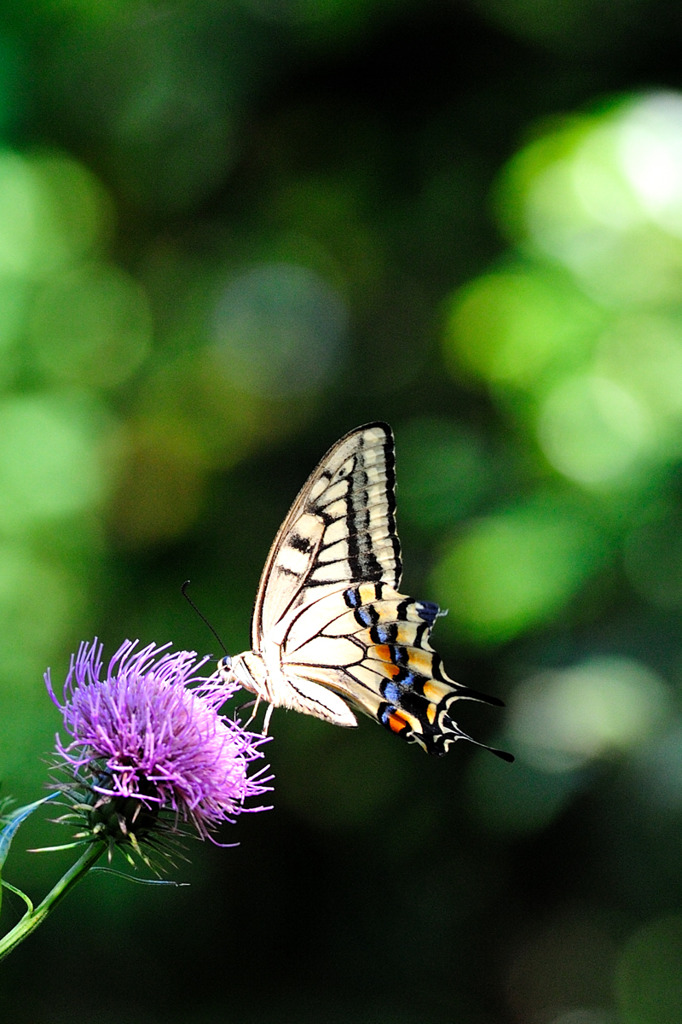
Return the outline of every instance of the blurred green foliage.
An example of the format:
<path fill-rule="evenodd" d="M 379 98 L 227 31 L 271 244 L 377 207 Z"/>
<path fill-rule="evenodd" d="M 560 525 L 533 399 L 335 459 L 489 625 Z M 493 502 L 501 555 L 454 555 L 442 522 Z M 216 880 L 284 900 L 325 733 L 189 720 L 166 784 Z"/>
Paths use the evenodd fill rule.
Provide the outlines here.
<path fill-rule="evenodd" d="M 191 888 L 144 889 L 108 875 L 93 876 L 2 969 L 2 1016 L 15 1022 L 313 1022 L 416 1024 L 668 1024 L 681 1019 L 682 761 L 680 614 L 682 607 L 682 110 L 679 18 L 659 0 L 547 3 L 260 0 L 101 4 L 62 1 L 4 5 L 0 17 L 0 762 L 3 791 L 26 803 L 42 795 L 58 716 L 41 683 L 47 664 L 58 678 L 81 639 L 99 635 L 110 655 L 127 636 L 206 651 L 214 641 L 179 596 L 183 579 L 233 654 L 247 647 L 250 611 L 263 561 L 280 520 L 315 462 L 339 435 L 366 420 L 388 419 L 397 436 L 399 522 L 406 565 L 405 590 L 448 607 L 434 639 L 456 679 L 506 699 L 507 711 L 465 708 L 463 726 L 517 753 L 511 768 L 471 747 L 431 761 L 366 721 L 353 733 L 275 711 L 269 753 L 277 778 L 273 812 L 239 822 L 236 850 L 193 846 L 180 873 Z M 40 896 L 67 860 L 21 850 L 64 840 L 46 820 L 29 820 L 11 852 L 6 876 Z M 2 922 L 8 927 L 20 909 L 5 897 Z"/>

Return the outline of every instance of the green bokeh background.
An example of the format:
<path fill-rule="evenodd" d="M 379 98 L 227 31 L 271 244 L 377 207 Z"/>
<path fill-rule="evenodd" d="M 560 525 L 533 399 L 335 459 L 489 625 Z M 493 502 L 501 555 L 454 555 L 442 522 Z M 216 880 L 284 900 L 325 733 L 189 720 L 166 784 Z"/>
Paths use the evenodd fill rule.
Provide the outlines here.
<path fill-rule="evenodd" d="M 0 770 L 4 793 L 28 803 L 45 792 L 46 763 L 60 719 L 41 682 L 48 664 L 58 679 L 80 641 L 98 635 L 111 655 L 126 636 L 216 654 L 213 638 L 179 595 L 182 581 L 234 653 L 247 647 L 252 599 L 270 542 L 295 493 L 331 442 L 360 422 L 386 418 L 395 429 L 405 591 L 448 607 L 434 639 L 455 679 L 506 699 L 505 712 L 472 704 L 461 713 L 464 728 L 518 756 L 512 767 L 471 746 L 432 760 L 365 720 L 354 733 L 275 711 L 268 755 L 277 778 L 271 813 L 244 817 L 221 836 L 234 850 L 196 843 L 177 875 L 187 888 L 145 888 L 106 874 L 92 875 L 0 969 L 0 1017 L 15 1024 L 227 1022 L 405 1024 L 666 1024 L 682 1020 L 682 723 L 680 718 L 682 566 L 682 16 L 663 0 L 472 0 L 468 2 L 259 0 L 160 3 L 35 0 L 0 8 Z M 67 839 L 45 813 L 23 826 L 7 865 L 7 878 L 40 899 L 70 858 L 25 850 Z M 9 928 L 21 906 L 8 896 L 1 921 Z"/>

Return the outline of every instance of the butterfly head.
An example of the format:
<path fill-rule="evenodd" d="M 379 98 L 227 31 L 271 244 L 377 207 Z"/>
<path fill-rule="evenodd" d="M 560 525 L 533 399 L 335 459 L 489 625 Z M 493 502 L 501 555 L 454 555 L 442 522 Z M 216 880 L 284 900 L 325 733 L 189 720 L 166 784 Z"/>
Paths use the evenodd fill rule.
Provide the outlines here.
<path fill-rule="evenodd" d="M 217 674 L 224 683 L 236 683 L 243 688 L 255 694 L 260 698 L 272 703 L 272 697 L 267 686 L 267 671 L 261 656 L 252 652 L 244 652 L 232 658 L 227 654 L 217 662 Z"/>
<path fill-rule="evenodd" d="M 232 678 L 232 659 L 230 655 L 226 655 L 220 659 L 217 664 L 217 672 L 221 679 L 226 682 Z"/>
<path fill-rule="evenodd" d="M 223 683 L 232 685 L 236 684 L 253 692 L 257 692 L 253 684 L 253 679 L 245 663 L 245 655 L 241 654 L 234 657 L 234 658 L 227 654 L 218 660 L 217 665 L 216 673 Z"/>

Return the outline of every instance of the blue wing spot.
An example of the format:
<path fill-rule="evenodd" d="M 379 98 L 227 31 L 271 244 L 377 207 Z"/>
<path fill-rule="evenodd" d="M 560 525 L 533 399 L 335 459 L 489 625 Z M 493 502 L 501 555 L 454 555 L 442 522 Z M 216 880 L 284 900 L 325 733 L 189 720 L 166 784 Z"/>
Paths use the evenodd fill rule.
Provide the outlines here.
<path fill-rule="evenodd" d="M 421 618 L 431 626 L 432 626 L 439 614 L 440 610 L 439 605 L 433 602 L 417 602 L 416 609 Z"/>
<path fill-rule="evenodd" d="M 405 665 L 409 660 L 409 653 L 405 648 L 399 645 L 391 645 L 390 649 L 392 662 L 396 665 Z"/>
<path fill-rule="evenodd" d="M 400 686 L 393 681 L 387 681 L 381 688 L 382 695 L 389 701 L 396 704 L 400 698 Z"/>
<path fill-rule="evenodd" d="M 375 643 L 380 644 L 388 644 L 394 641 L 396 636 L 396 626 L 392 623 L 376 624 L 372 632 L 372 638 Z"/>
<path fill-rule="evenodd" d="M 363 626 L 371 626 L 373 619 L 371 608 L 366 607 L 359 607 L 356 611 L 355 616 L 356 620 Z"/>
<path fill-rule="evenodd" d="M 356 588 L 349 588 L 344 593 L 344 599 L 349 607 L 353 608 L 357 608 L 360 606 L 361 602 L 360 596 Z"/>
<path fill-rule="evenodd" d="M 406 672 L 404 676 L 402 676 L 401 681 L 403 688 L 407 689 L 415 687 L 418 677 L 414 673 L 410 672 Z"/>

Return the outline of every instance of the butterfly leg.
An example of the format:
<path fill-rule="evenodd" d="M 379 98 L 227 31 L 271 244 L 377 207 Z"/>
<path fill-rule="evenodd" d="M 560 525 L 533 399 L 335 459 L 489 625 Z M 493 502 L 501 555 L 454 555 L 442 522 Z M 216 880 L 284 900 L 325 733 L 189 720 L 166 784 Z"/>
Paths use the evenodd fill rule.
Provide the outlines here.
<path fill-rule="evenodd" d="M 240 714 L 243 710 L 247 710 L 255 706 L 256 700 L 251 700 L 239 705 L 236 709 L 236 714 Z"/>
<path fill-rule="evenodd" d="M 269 704 L 267 710 L 265 714 L 264 719 L 262 734 L 264 736 L 268 735 L 268 730 L 270 721 L 274 707 L 274 704 Z"/>
<path fill-rule="evenodd" d="M 260 705 L 261 697 L 260 695 L 257 695 L 256 699 L 245 704 L 244 707 L 248 708 L 249 706 L 253 709 L 250 714 L 243 727 L 247 728 L 255 718 L 257 714 Z"/>

